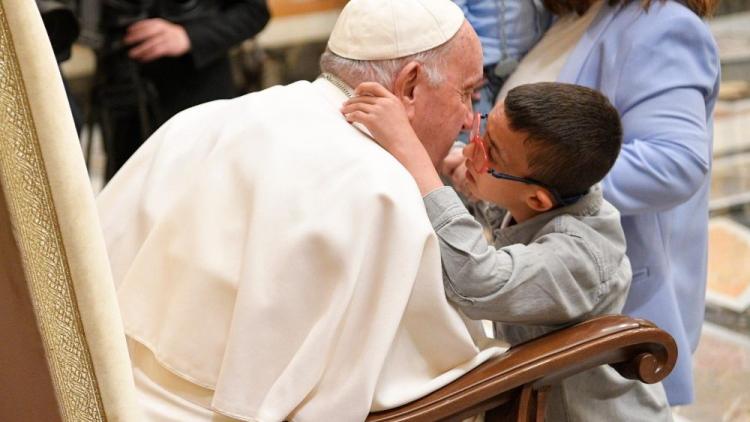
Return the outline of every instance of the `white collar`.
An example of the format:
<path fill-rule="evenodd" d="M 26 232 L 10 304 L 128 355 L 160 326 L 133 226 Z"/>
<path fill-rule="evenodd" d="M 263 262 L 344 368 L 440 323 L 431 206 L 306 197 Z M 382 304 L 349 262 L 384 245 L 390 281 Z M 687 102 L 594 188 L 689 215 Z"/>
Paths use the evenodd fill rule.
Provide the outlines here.
<path fill-rule="evenodd" d="M 347 84 L 339 78 L 329 73 L 322 73 L 313 83 L 313 85 L 319 88 L 323 95 L 331 102 L 335 105 L 337 110 L 339 110 L 347 99 L 352 97 L 354 90 Z M 375 139 L 366 127 L 358 123 L 354 123 L 351 125 L 372 139 Z"/>

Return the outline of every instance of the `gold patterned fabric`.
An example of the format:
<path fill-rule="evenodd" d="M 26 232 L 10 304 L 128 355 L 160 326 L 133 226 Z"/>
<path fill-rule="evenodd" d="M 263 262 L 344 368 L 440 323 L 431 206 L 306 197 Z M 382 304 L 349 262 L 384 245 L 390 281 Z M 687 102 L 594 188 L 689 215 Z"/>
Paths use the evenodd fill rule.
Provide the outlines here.
<path fill-rule="evenodd" d="M 21 252 L 38 323 L 45 345 L 52 377 L 64 420 L 79 421 L 96 421 L 105 420 L 101 399 L 96 388 L 96 379 L 77 307 L 54 208 L 48 186 L 44 184 L 46 176 L 30 109 L 22 81 L 4 5 L 0 5 L 0 108 L 0 132 L 0 172 Z"/>
<path fill-rule="evenodd" d="M 138 420 L 136 409 L 127 353 L 113 287 L 94 207 L 93 197 L 56 63 L 35 3 L 28 0 L 0 0 L 0 185 L 8 210 L 8 221 L 0 222 L 11 227 L 44 352 L 61 418 L 67 421 Z M 7 265 L 4 256 L 0 261 Z"/>

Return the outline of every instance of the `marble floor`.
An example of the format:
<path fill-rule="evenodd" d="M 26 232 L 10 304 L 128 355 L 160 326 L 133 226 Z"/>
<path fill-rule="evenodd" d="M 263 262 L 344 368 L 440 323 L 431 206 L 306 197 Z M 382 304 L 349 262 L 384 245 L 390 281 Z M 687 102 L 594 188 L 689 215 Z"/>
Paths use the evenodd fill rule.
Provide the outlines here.
<path fill-rule="evenodd" d="M 750 336 L 737 332 L 709 322 L 705 322 L 699 346 L 695 354 L 694 369 L 696 388 L 696 402 L 689 406 L 680 407 L 675 410 L 678 421 L 733 422 L 750 422 Z"/>

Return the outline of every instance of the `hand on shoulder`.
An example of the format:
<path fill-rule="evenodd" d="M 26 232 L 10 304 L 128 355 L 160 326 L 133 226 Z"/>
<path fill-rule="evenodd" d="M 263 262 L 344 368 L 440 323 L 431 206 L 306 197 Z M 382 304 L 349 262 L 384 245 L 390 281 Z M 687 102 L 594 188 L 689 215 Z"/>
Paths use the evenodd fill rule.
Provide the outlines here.
<path fill-rule="evenodd" d="M 355 95 L 346 102 L 341 110 L 347 120 L 351 123 L 360 123 L 368 129 L 376 141 L 393 155 L 400 159 L 400 155 L 409 155 L 423 149 L 421 142 L 412 128 L 406 110 L 400 100 L 383 86 L 375 82 L 363 82 L 355 90 Z"/>
<path fill-rule="evenodd" d="M 405 107 L 397 97 L 380 84 L 373 82 L 364 82 L 355 88 L 355 96 L 346 101 L 341 110 L 348 122 L 362 124 L 368 129 L 375 140 L 399 161 L 414 177 L 423 195 L 442 185 L 438 175 L 427 152 L 412 127 Z"/>

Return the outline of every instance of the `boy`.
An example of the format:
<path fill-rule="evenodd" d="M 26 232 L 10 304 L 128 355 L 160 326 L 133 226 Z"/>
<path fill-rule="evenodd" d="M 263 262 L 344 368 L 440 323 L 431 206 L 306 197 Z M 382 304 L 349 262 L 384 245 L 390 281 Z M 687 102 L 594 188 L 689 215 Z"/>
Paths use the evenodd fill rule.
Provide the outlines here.
<path fill-rule="evenodd" d="M 495 245 L 488 245 L 480 225 L 470 215 L 452 188 L 444 186 L 412 128 L 400 100 L 378 84 L 364 83 L 342 109 L 348 121 L 363 124 L 383 147 L 396 157 L 414 177 L 424 198 L 428 215 L 440 242 L 445 288 L 448 298 L 470 318 L 494 320 L 496 336 L 514 345 L 597 315 L 621 312 L 632 275 L 625 251 L 625 240 L 618 211 L 604 199 L 597 184 L 613 166 L 620 150 L 622 131 L 618 113 L 602 94 L 587 88 L 570 84 L 540 83 L 520 86 L 510 91 L 504 101 L 491 111 L 485 135 L 478 136 L 479 115 L 474 120 L 470 144 L 465 149 L 468 185 L 473 196 L 509 210 L 499 227 L 491 227 Z M 672 420 L 662 387 L 625 379 L 608 366 L 601 366 L 572 377 L 550 391 L 547 414 L 550 421 Z"/>
<path fill-rule="evenodd" d="M 513 73 L 520 61 L 535 45 L 544 34 L 552 21 L 552 15 L 544 6 L 540 0 L 453 0 L 462 10 L 467 20 L 475 30 L 482 44 L 484 83 L 477 91 L 473 101 L 474 109 L 483 114 L 489 113 L 494 104 L 503 85 Z M 460 189 L 465 185 L 462 150 L 468 142 L 467 133 L 462 133 L 441 166 L 442 175 L 461 193 L 467 207 L 474 216 L 485 226 L 498 225 L 504 215 L 504 210 L 483 201 L 478 201 Z"/>

